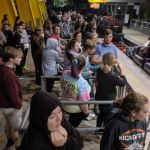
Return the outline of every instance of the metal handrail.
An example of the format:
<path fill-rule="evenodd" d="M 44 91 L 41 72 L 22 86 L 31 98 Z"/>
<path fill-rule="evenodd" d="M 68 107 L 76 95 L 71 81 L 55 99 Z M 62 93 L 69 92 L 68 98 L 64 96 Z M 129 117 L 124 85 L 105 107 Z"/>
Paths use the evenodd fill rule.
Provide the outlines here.
<path fill-rule="evenodd" d="M 116 100 L 96 100 L 96 101 L 94 100 L 88 101 L 84 102 L 86 101 L 80 101 L 74 100 L 70 101 L 66 100 L 61 100 L 62 105 L 74 105 L 89 104 L 111 104 Z M 78 131 L 82 134 L 97 133 L 102 134 L 102 131 L 103 133 L 105 128 L 103 127 L 87 127 L 85 128 L 77 128 Z M 24 127 L 29 115 L 30 105 L 29 105 L 26 112 L 25 116 L 21 124 L 19 132 L 20 131 L 22 133 L 23 133 L 28 129 L 24 128 Z M 62 77 L 60 76 L 41 76 L 41 89 L 44 90 L 45 83 L 44 83 L 47 78 L 59 79 Z M 130 92 L 131 90 L 134 91 L 131 85 L 127 82 L 127 87 L 125 88 L 129 88 Z M 85 78 L 88 79 L 94 79 L 97 77 L 93 76 L 89 77 L 91 76 Z M 150 128 L 147 128 L 147 132 L 150 132 Z M 148 145 L 148 149 L 149 147 L 150 145 Z M 148 121 L 149 123 L 149 120 Z"/>
<path fill-rule="evenodd" d="M 98 100 L 94 101 L 96 100 L 88 101 L 81 101 L 73 100 L 72 98 L 72 101 L 66 100 L 61 100 L 62 105 L 73 105 L 88 104 L 104 104 L 108 105 L 109 104 L 114 104 L 112 103 L 116 100 L 108 100 L 110 101 L 106 100 Z M 24 131 L 25 130 L 24 127 L 29 115 L 30 108 L 30 104 L 27 109 L 26 113 L 20 127 L 20 131 Z M 150 132 L 150 128 L 149 127 L 147 131 Z M 93 129 L 94 131 L 94 128 Z"/>
<path fill-rule="evenodd" d="M 42 91 L 46 91 L 45 86 L 45 80 L 48 79 L 60 79 L 62 77 L 60 76 L 43 76 L 45 75 L 41 76 L 41 89 Z M 96 77 L 94 76 L 88 76 L 83 78 L 87 79 L 96 79 Z"/>
<path fill-rule="evenodd" d="M 59 79 L 62 77 L 60 76 L 41 76 L 41 89 L 42 91 L 46 91 L 45 84 L 46 79 Z M 127 80 L 126 90 L 127 89 L 130 91 L 134 91 L 132 87 Z M 87 77 L 83 77 L 86 79 L 96 79 L 96 76 L 85 76 Z M 123 91 L 120 92 L 123 94 Z M 121 97 L 120 94 L 119 97 Z"/>
<path fill-rule="evenodd" d="M 61 100 L 62 105 L 73 105 L 86 104 L 111 104 L 115 101 L 113 100 L 108 100 L 110 101 L 106 100 L 98 100 L 94 101 L 96 100 L 86 101 L 79 101 L 72 99 L 73 100 L 70 99 L 68 100 Z"/>
<path fill-rule="evenodd" d="M 150 23 L 148 22 L 139 20 L 131 19 L 130 23 L 130 27 L 131 29 L 139 31 L 146 34 L 150 34 Z"/>

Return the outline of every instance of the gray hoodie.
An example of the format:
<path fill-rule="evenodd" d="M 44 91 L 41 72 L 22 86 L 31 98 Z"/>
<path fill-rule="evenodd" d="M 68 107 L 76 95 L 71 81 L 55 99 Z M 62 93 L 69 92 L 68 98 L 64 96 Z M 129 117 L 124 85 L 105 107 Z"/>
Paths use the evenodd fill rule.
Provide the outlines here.
<path fill-rule="evenodd" d="M 57 40 L 52 38 L 48 38 L 50 39 L 47 39 L 46 47 L 43 52 L 42 65 L 43 74 L 47 76 L 52 76 L 57 74 L 58 73 L 57 70 L 57 64 L 59 60 L 59 55 L 60 49 L 58 48 L 59 46 L 59 44 Z"/>

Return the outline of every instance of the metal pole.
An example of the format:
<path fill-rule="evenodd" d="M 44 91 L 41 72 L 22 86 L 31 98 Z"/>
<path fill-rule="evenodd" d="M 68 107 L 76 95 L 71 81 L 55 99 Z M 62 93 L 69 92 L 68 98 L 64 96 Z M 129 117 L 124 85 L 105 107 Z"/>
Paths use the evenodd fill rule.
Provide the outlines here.
<path fill-rule="evenodd" d="M 45 91 L 45 87 L 43 86 L 45 86 L 44 82 L 44 78 L 45 77 L 41 76 L 41 90 L 44 91 Z"/>
<path fill-rule="evenodd" d="M 79 101 L 75 100 L 71 99 L 73 100 L 69 99 L 72 101 L 66 100 L 61 100 L 62 105 L 77 105 L 81 104 L 79 105 L 84 104 L 111 104 L 115 101 L 113 100 L 108 100 L 110 101 L 106 100 L 99 100 L 93 101 L 95 100 L 89 101 Z"/>
<path fill-rule="evenodd" d="M 28 118 L 30 109 L 30 105 L 29 103 L 27 110 L 23 119 L 20 126 L 20 129 L 24 129 L 25 128 L 25 124 Z"/>

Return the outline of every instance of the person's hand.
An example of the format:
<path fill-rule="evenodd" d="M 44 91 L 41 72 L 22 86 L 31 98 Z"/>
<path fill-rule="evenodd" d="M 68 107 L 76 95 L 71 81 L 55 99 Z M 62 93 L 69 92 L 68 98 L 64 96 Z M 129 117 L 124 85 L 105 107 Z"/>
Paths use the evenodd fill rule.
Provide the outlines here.
<path fill-rule="evenodd" d="M 64 137 L 65 141 L 67 141 L 68 134 L 66 130 L 66 129 L 61 126 L 60 127 L 58 132 Z"/>
<path fill-rule="evenodd" d="M 66 138 L 64 138 L 64 137 L 59 131 L 55 131 L 50 133 L 51 139 L 52 144 L 57 147 L 63 146 L 66 142 Z"/>
<path fill-rule="evenodd" d="M 51 141 L 53 145 L 57 147 L 62 146 L 65 144 L 64 137 L 58 132 L 51 132 Z"/>

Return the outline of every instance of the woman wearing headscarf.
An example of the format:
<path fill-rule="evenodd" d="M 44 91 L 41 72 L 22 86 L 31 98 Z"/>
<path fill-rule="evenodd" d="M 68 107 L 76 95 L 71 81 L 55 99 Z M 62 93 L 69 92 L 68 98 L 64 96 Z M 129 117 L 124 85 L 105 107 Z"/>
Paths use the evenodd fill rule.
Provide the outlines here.
<path fill-rule="evenodd" d="M 81 138 L 77 130 L 73 128 L 65 118 L 64 117 L 63 118 L 61 105 L 57 98 L 54 97 L 44 92 L 40 91 L 35 94 L 32 98 L 31 102 L 30 113 L 29 117 L 30 121 L 28 129 L 24 136 L 21 146 L 21 150 L 81 150 L 83 146 L 83 143 Z"/>

